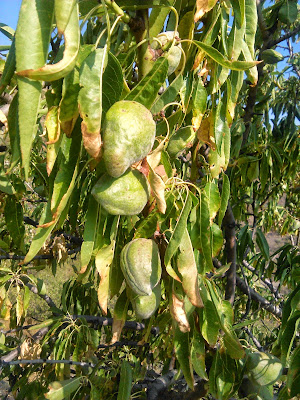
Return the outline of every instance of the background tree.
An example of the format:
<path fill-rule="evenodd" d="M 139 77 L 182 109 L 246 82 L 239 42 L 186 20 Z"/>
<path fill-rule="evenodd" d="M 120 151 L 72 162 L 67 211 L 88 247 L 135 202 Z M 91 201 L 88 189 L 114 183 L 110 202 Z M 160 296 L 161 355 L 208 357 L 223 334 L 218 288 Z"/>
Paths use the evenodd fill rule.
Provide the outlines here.
<path fill-rule="evenodd" d="M 232 398 L 271 399 L 279 393 L 279 399 L 290 399 L 299 395 L 299 352 L 297 332 L 299 321 L 299 187 L 297 161 L 299 150 L 299 57 L 293 45 L 300 33 L 297 1 L 257 2 L 253 0 L 209 1 L 182 1 L 82 0 L 23 0 L 15 33 L 3 23 L 0 28 L 12 41 L 7 57 L 1 64 L 2 77 L 0 83 L 2 136 L 0 159 L 1 220 L 0 243 L 0 299 L 3 328 L 0 335 L 1 377 L 7 377 L 16 399 L 138 398 L 158 399 L 172 383 L 168 398 L 179 396 L 224 399 Z M 74 271 L 56 298 L 49 297 L 47 285 L 58 276 L 58 266 L 71 258 Z M 33 295 L 46 301 L 50 312 L 32 325 L 28 319 Z M 270 250 L 265 234 L 270 228 L 291 236 L 291 240 L 274 251 Z M 46 268 L 46 279 L 41 279 L 37 273 Z M 283 61 L 283 71 L 277 67 Z"/>

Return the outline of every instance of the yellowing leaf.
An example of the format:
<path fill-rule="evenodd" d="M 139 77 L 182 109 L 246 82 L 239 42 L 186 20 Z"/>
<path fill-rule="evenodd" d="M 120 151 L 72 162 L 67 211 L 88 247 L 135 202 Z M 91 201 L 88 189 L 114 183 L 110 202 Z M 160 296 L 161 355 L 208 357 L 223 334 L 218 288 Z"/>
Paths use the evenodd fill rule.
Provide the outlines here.
<path fill-rule="evenodd" d="M 197 0 L 197 7 L 196 12 L 194 16 L 194 21 L 195 23 L 199 21 L 204 15 L 214 7 L 217 1 L 218 0 Z"/>

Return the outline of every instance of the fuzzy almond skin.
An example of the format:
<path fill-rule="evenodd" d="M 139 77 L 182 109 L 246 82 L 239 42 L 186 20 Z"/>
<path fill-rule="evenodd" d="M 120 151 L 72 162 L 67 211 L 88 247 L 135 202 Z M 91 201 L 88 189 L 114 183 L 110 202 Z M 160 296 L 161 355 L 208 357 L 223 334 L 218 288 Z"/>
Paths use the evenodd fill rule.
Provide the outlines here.
<path fill-rule="evenodd" d="M 132 296 L 131 300 L 133 308 L 136 314 L 137 318 L 143 319 L 147 319 L 149 318 L 154 314 L 158 307 L 160 303 L 161 297 L 161 287 L 159 283 L 153 290 L 151 294 L 148 296 L 144 296 L 136 295 Z"/>
<path fill-rule="evenodd" d="M 158 283 L 161 277 L 161 263 L 157 244 L 151 239 L 138 238 L 133 240 L 127 244 L 125 246 L 122 250 L 120 259 L 121 263 L 121 268 L 127 283 L 134 293 L 143 296 L 147 296 L 151 295 L 153 289 Z"/>
<path fill-rule="evenodd" d="M 141 104 L 134 101 L 128 101 L 124 100 L 115 103 L 108 111 L 105 118 L 103 129 L 103 157 L 107 171 L 112 177 L 119 177 L 133 164 L 145 158 L 152 148 L 154 143 L 155 137 L 156 126 L 151 113 L 148 109 Z"/>
<path fill-rule="evenodd" d="M 256 352 L 248 354 L 247 366 L 251 380 L 252 380 L 259 385 L 266 386 L 273 384 L 279 379 L 282 373 L 282 364 L 278 358 L 271 354 L 260 352 Z"/>
<path fill-rule="evenodd" d="M 143 174 L 136 170 L 129 170 L 122 176 L 118 178 L 114 178 L 107 174 L 103 175 L 92 189 L 92 194 L 98 203 L 100 203 L 107 212 L 113 215 L 135 215 L 140 213 L 147 203 L 149 196 L 149 188 L 147 180 Z"/>

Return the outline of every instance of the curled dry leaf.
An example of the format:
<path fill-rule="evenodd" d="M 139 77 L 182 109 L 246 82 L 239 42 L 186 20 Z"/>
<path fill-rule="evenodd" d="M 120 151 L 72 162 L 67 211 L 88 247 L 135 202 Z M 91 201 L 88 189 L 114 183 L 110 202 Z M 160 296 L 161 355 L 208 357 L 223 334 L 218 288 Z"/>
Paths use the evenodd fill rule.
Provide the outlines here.
<path fill-rule="evenodd" d="M 180 300 L 175 294 L 173 291 L 172 296 L 172 302 L 170 307 L 170 311 L 172 315 L 172 316 L 176 321 L 181 332 L 185 333 L 190 331 L 190 327 L 184 307 L 184 301 Z"/>
<path fill-rule="evenodd" d="M 17 359 L 28 360 L 38 359 L 40 356 L 42 348 L 40 344 L 38 343 L 34 343 L 31 338 L 26 338 L 23 342 L 20 347 L 20 353 Z M 20 364 L 21 368 L 26 366 L 24 364 Z"/>

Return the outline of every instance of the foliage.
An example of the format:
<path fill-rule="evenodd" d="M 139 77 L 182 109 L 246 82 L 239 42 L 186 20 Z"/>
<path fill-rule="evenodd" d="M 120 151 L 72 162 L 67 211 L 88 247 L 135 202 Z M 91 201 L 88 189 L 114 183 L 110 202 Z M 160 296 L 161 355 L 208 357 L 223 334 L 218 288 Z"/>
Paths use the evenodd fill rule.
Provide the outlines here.
<path fill-rule="evenodd" d="M 200 397 L 222 399 L 237 398 L 272 399 L 274 388 L 283 400 L 297 396 L 298 359 L 297 330 L 299 323 L 299 170 L 297 164 L 299 149 L 299 55 L 293 53 L 293 43 L 300 33 L 297 1 L 287 0 L 266 3 L 253 0 L 204 1 L 108 0 L 23 0 L 16 32 L 0 23 L 0 31 L 12 40 L 5 62 L 1 59 L 1 103 L 0 120 L 3 126 L 0 159 L 0 207 L 2 211 L 0 235 L 1 261 L 0 272 L 1 317 L 10 327 L 0 332 L 1 378 L 8 377 L 16 399 L 113 398 L 152 398 L 148 375 L 150 362 L 160 374 L 173 373 L 177 380 L 184 378 L 190 390 L 200 390 Z M 37 277 L 36 272 L 44 268 L 49 270 L 49 279 L 56 280 L 57 264 L 62 264 L 73 254 L 74 275 L 65 281 L 59 298 L 54 301 L 47 295 L 47 281 Z M 41 298 L 50 306 L 51 317 L 29 327 L 27 315 L 33 295 Z M 292 236 L 293 241 L 273 251 L 269 247 L 265 234 L 272 229 Z M 128 258 L 130 243 L 152 243 L 150 251 L 143 252 L 142 245 Z M 281 51 L 281 43 L 287 43 L 289 55 Z M 280 72 L 277 63 L 284 58 L 284 69 Z M 35 333 L 25 340 L 24 329 Z M 153 141 L 154 120 L 157 133 Z"/>

